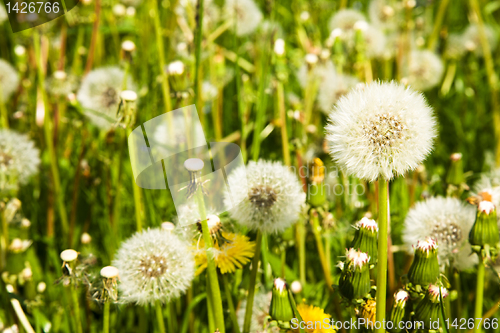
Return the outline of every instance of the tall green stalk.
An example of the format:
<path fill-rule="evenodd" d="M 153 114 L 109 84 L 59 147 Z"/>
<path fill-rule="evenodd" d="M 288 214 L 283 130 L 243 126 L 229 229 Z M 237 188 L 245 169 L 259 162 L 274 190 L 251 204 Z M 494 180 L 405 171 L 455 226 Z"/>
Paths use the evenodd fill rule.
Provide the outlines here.
<path fill-rule="evenodd" d="M 103 333 L 109 333 L 109 329 L 110 305 L 110 301 L 108 300 L 106 300 L 105 304 L 104 302 L 103 317 Z"/>
<path fill-rule="evenodd" d="M 63 237 L 66 237 L 68 230 L 68 222 L 66 209 L 63 198 L 58 166 L 58 162 L 54 146 L 53 137 L 53 132 L 48 100 L 46 95 L 45 84 L 45 74 L 43 70 L 43 66 L 41 57 L 40 36 L 37 29 L 35 27 L 33 34 L 35 54 L 38 74 L 38 88 L 37 93 L 41 95 L 45 111 L 44 122 L 44 131 L 45 139 L 49 156 L 54 189 L 59 214 L 61 221 L 61 226 Z"/>
<path fill-rule="evenodd" d="M 331 278 L 331 274 L 328 263 L 326 258 L 324 246 L 321 237 L 319 221 L 318 215 L 317 211 L 312 211 L 310 215 L 311 216 L 312 228 L 314 236 L 316 241 L 318 253 L 325 279 L 327 285 L 330 290 L 333 288 L 333 282 Z"/>
<path fill-rule="evenodd" d="M 232 297 L 230 288 L 228 283 L 226 274 L 221 274 L 225 292 L 229 310 L 230 317 L 233 323 L 233 332 L 236 333 L 240 333 L 239 325 L 238 322 L 236 314 Z"/>
<path fill-rule="evenodd" d="M 70 289 L 71 297 L 73 305 L 75 323 L 76 327 L 76 331 L 77 333 L 81 333 L 83 332 L 81 318 L 81 313 L 80 308 L 76 286 L 72 283 L 69 287 Z"/>
<path fill-rule="evenodd" d="M 166 333 L 164 320 L 161 303 L 159 300 L 156 300 L 155 303 L 155 307 L 156 317 L 158 325 L 159 332 L 162 333 Z"/>
<path fill-rule="evenodd" d="M 439 5 L 438 12 L 435 19 L 433 29 L 428 42 L 428 49 L 430 50 L 434 50 L 437 42 L 445 14 L 446 14 L 448 5 L 450 0 L 442 0 Z"/>
<path fill-rule="evenodd" d="M 246 306 L 243 333 L 249 333 L 251 325 L 254 300 L 255 292 L 255 287 L 257 279 L 259 262 L 260 260 L 260 256 L 262 237 L 262 233 L 258 229 L 257 234 L 254 256 L 252 262 L 252 268 L 250 278 L 250 282 L 248 290 L 247 302 Z"/>
<path fill-rule="evenodd" d="M 166 112 L 172 111 L 171 107 L 170 90 L 168 79 L 168 75 L 165 69 L 165 62 L 164 49 L 163 36 L 161 24 L 160 19 L 160 14 L 158 8 L 158 4 L 157 0 L 153 0 L 151 3 L 153 7 L 154 17 L 154 23 L 155 31 L 156 43 L 158 54 L 158 60 L 159 68 L 162 79 L 162 89 L 164 100 L 165 113 Z"/>
<path fill-rule="evenodd" d="M 378 194 L 379 206 L 378 225 L 379 229 L 378 236 L 378 251 L 377 274 L 376 308 L 376 320 L 380 323 L 386 319 L 386 305 L 387 283 L 387 269 L 388 247 L 388 219 L 389 215 L 388 196 L 388 181 L 381 178 L 378 182 Z M 382 326 L 375 331 L 378 333 L 385 333 L 385 328 Z"/>
<path fill-rule="evenodd" d="M 287 122 L 285 106 L 285 99 L 283 83 L 279 80 L 277 83 L 277 100 L 279 112 L 281 123 L 281 131 L 282 145 L 284 164 L 288 166 L 291 166 L 291 161 L 287 126 Z"/>
<path fill-rule="evenodd" d="M 207 259 L 207 272 L 210 289 L 210 292 L 207 301 L 212 303 L 216 327 L 221 333 L 225 332 L 224 318 L 220 290 L 216 268 L 213 258 L 213 244 L 207 222 L 205 205 L 201 186 L 198 186 L 196 193 L 196 200 L 199 210 L 202 228 L 203 240 L 204 240 Z"/>
<path fill-rule="evenodd" d="M 196 104 L 197 110 L 200 116 L 200 120 L 204 125 L 204 116 L 202 103 L 201 88 L 200 74 L 201 66 L 201 46 L 203 27 L 204 1 L 205 0 L 197 0 L 197 9 L 196 14 L 197 22 L 195 41 L 195 82 L 194 80 L 195 92 Z M 217 112 L 216 110 L 212 110 L 212 112 Z"/>
<path fill-rule="evenodd" d="M 476 296 L 475 303 L 474 318 L 482 318 L 483 314 L 483 303 L 484 289 L 485 267 L 484 259 L 480 259 L 478 266 L 477 273 Z M 481 328 L 482 324 L 475 324 L 474 331 L 475 333 L 479 333 L 483 330 Z"/>

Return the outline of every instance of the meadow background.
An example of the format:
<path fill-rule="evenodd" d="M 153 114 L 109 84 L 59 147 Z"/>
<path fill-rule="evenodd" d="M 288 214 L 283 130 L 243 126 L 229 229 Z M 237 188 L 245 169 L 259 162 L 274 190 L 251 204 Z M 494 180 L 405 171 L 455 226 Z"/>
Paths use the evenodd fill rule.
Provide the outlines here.
<path fill-rule="evenodd" d="M 265 237 L 266 257 L 258 283 L 259 292 L 271 291 L 273 277 L 284 276 L 289 283 L 300 280 L 302 288 L 295 300 L 319 307 L 336 318 L 353 315 L 327 287 L 317 248 L 320 242 L 325 249 L 332 281 L 337 281 L 340 273 L 335 267 L 353 237 L 352 225 L 365 216 L 377 217 L 376 185 L 346 175 L 334 164 L 324 147 L 324 126 L 337 98 L 358 84 L 378 80 L 394 80 L 422 90 L 438 121 L 438 134 L 431 154 L 420 168 L 390 183 L 392 253 L 395 259 L 390 263 L 389 296 L 400 286 L 400 277 L 407 273 L 412 256 L 402 238 L 406 214 L 415 203 L 431 196 L 451 196 L 465 201 L 482 175 L 499 167 L 500 112 L 497 74 L 499 66 L 500 1 L 471 0 L 467 1 L 381 0 L 366 1 L 270 0 L 239 8 L 237 1 L 146 0 L 84 0 L 65 16 L 35 28 L 13 34 L 4 14 L 0 12 L 0 58 L 12 66 L 15 74 L 0 66 L 2 126 L 28 135 L 40 153 L 36 170 L 26 183 L 2 188 L 2 214 L 13 214 L 1 234 L 26 241 L 18 250 L 5 253 L 0 286 L 0 331 L 12 332 L 12 324 L 25 331 L 11 300 L 18 300 L 35 332 L 78 332 L 71 293 L 65 282 L 66 277 L 59 254 L 68 247 L 80 252 L 81 264 L 89 281 L 98 281 L 100 268 L 109 265 L 121 243 L 139 229 L 158 228 L 165 221 L 176 221 L 176 212 L 169 190 L 145 190 L 134 185 L 126 137 L 138 125 L 165 112 L 195 103 L 208 141 L 237 142 L 246 161 L 262 158 L 313 171 L 316 157 L 326 166 L 325 182 L 331 185 L 321 225 L 312 225 L 305 212 L 297 224 L 283 233 Z M 209 332 L 205 275 L 198 275 L 187 293 L 164 308 L 168 332 Z M 153 307 L 128 304 L 111 304 L 110 332 L 152 332 L 158 330 Z M 447 277 L 451 282 L 449 308 L 453 318 L 471 318 L 475 291 L 475 268 L 459 271 L 447 267 Z M 105 73 L 96 78 L 116 88 L 105 111 L 81 90 L 82 81 L 96 69 L 108 66 L 119 68 L 129 76 L 118 75 L 115 84 L 105 80 L 113 74 Z M 102 327 L 103 304 L 89 293 L 89 284 L 82 282 L 76 292 L 84 332 L 100 332 Z M 238 314 L 248 290 L 250 264 L 227 276 L 230 290 L 222 296 L 226 310 L 229 294 Z M 496 318 L 500 298 L 499 277 L 495 269 L 487 270 L 484 314 Z M 342 32 L 330 20 L 342 9 L 354 10 L 366 18 L 355 26 L 347 14 Z M 122 86 L 137 93 L 137 100 L 121 104 L 122 119 L 116 119 Z M 225 214 L 220 217 L 228 227 L 255 239 L 255 233 L 237 225 Z M 197 29 L 197 3 L 203 3 L 203 29 Z M 482 39 L 478 31 L 466 34 L 468 27 L 479 24 L 488 33 Z M 0 147 L 16 146 L 16 138 L 6 135 Z M 296 172 L 306 191 L 312 176 Z M 227 309 L 225 331 L 236 332 Z M 456 152 L 462 154 L 458 166 L 449 157 Z M 301 247 L 305 254 L 305 269 L 300 268 Z M 93 83 L 98 92 L 109 88 Z"/>

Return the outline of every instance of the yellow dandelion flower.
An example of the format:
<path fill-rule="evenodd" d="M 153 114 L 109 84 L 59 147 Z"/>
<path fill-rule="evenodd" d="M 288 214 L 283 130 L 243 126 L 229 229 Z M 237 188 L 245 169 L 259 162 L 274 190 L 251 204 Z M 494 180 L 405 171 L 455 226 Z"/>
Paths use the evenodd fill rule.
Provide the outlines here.
<path fill-rule="evenodd" d="M 214 260 L 216 265 L 222 274 L 228 273 L 232 273 L 237 269 L 241 268 L 250 261 L 254 255 L 255 249 L 255 242 L 249 240 L 247 236 L 222 231 L 222 236 L 228 241 L 221 244 L 214 244 Z M 196 272 L 197 275 L 201 273 L 207 266 L 207 259 L 203 240 L 201 240 L 195 250 L 195 261 L 198 268 Z"/>
<path fill-rule="evenodd" d="M 372 299 L 370 299 L 364 304 L 359 312 L 358 316 L 365 319 L 365 322 L 367 323 L 366 328 L 374 327 L 376 318 L 376 301 Z"/>
<path fill-rule="evenodd" d="M 296 306 L 304 323 L 305 331 L 307 333 L 334 333 L 337 331 L 327 323 L 329 321 L 324 319 L 331 319 L 330 315 L 325 313 L 323 309 L 310 305 L 303 303 Z"/>

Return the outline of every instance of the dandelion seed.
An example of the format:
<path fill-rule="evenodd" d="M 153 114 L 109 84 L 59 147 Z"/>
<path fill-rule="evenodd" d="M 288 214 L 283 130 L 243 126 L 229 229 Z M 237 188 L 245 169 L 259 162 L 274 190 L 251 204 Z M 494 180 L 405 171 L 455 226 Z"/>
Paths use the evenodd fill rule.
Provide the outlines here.
<path fill-rule="evenodd" d="M 141 233 L 137 233 L 123 243 L 117 253 L 113 265 L 120 271 L 120 280 L 119 289 L 122 295 L 122 300 L 126 303 L 136 303 L 140 305 L 153 304 L 157 301 L 168 302 L 186 292 L 194 277 L 194 259 L 187 243 L 180 239 L 172 233 L 159 229 L 150 229 Z"/>
<path fill-rule="evenodd" d="M 410 53 L 408 71 L 406 74 L 408 81 L 408 83 L 413 89 L 423 91 L 431 89 L 440 83 L 444 72 L 444 66 L 442 61 L 438 55 L 431 51 L 425 50 L 421 51 L 414 51 Z"/>
<path fill-rule="evenodd" d="M 415 169 L 423 160 L 432 148 L 432 140 L 436 136 L 435 121 L 431 108 L 427 104 L 422 95 L 393 82 L 389 83 L 374 82 L 361 88 L 356 88 L 340 99 L 329 117 L 329 123 L 326 127 L 328 147 L 333 158 L 348 174 L 352 174 L 359 178 L 373 181 L 380 177 L 390 181 L 395 175 L 402 175 L 407 171 Z"/>
<path fill-rule="evenodd" d="M 20 79 L 17 71 L 11 64 L 4 60 L 0 58 L 0 88 L 2 95 L 0 96 L 2 99 L 0 102 L 5 103 L 18 88 Z"/>
<path fill-rule="evenodd" d="M 438 259 L 441 267 L 452 265 L 460 270 L 471 269 L 478 260 L 475 254 L 471 255 L 472 250 L 468 240 L 469 232 L 473 225 L 475 220 L 476 211 L 474 207 L 464 205 L 460 200 L 453 198 L 448 198 L 436 197 L 416 204 L 409 212 L 405 220 L 405 228 L 403 234 L 403 239 L 409 253 L 413 252 L 412 246 L 416 245 L 418 241 L 430 237 L 436 241 L 438 246 Z"/>
<path fill-rule="evenodd" d="M 232 202 L 240 203 L 229 211 L 232 218 L 251 229 L 258 229 L 263 232 L 270 233 L 282 232 L 294 223 L 298 218 L 305 200 L 306 196 L 295 174 L 287 167 L 278 162 L 270 162 L 261 160 L 257 162 L 251 161 L 246 168 L 242 167 L 237 168 L 229 175 L 228 180 L 230 191 L 225 193 L 225 204 L 229 207 Z"/>
<path fill-rule="evenodd" d="M 252 0 L 226 0 L 224 9 L 227 16 L 233 18 L 236 23 L 232 26 L 236 26 L 236 35 L 241 36 L 248 35 L 255 31 L 261 22 L 263 17 L 261 12 L 256 3 Z"/>
<path fill-rule="evenodd" d="M 106 67 L 91 71 L 83 80 L 80 88 L 77 94 L 77 99 L 84 109 L 84 113 L 94 125 L 102 129 L 110 129 L 113 124 L 117 121 L 117 113 L 120 100 L 120 96 L 124 82 L 125 72 L 117 67 Z M 126 81 L 126 89 L 137 91 L 136 87 L 129 74 Z"/>
<path fill-rule="evenodd" d="M 15 131 L 7 129 L 0 129 L 0 191 L 8 191 L 17 189 L 19 185 L 23 185 L 27 183 L 30 178 L 38 172 L 38 168 L 40 163 L 39 150 L 35 147 L 34 142 L 29 139 L 27 135 L 20 134 Z"/>

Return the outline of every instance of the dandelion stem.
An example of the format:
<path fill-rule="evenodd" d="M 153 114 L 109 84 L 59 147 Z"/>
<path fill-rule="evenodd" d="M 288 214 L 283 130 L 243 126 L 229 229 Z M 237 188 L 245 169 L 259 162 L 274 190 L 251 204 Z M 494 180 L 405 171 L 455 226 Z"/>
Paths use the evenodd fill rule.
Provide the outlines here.
<path fill-rule="evenodd" d="M 378 194 L 379 206 L 378 225 L 379 229 L 378 242 L 378 252 L 377 275 L 376 308 L 376 320 L 381 323 L 386 318 L 386 299 L 387 277 L 387 266 L 388 244 L 388 219 L 389 215 L 388 196 L 388 181 L 384 179 L 379 179 L 378 184 L 379 190 Z M 384 327 L 381 327 L 375 331 L 378 333 L 384 333 L 385 331 Z"/>
<path fill-rule="evenodd" d="M 94 62 L 95 46 L 97 41 L 99 30 L 101 4 L 100 0 L 96 0 L 95 3 L 95 20 L 93 24 L 91 40 L 86 64 L 85 69 L 85 74 L 89 73 L 92 68 L 93 60 Z"/>
<path fill-rule="evenodd" d="M 330 291 L 333 291 L 333 283 L 330 272 L 327 262 L 324 248 L 323 243 L 321 238 L 319 220 L 317 211 L 313 210 L 310 214 L 312 224 L 312 228 L 314 236 L 316 241 L 318 253 L 321 264 L 325 279 L 325 281 Z"/>
<path fill-rule="evenodd" d="M 305 228 L 304 221 L 301 219 L 297 222 L 296 227 L 296 237 L 298 250 L 299 264 L 299 279 L 302 285 L 304 286 L 306 282 L 305 267 L 306 258 L 305 243 Z"/>
<path fill-rule="evenodd" d="M 255 287 L 257 279 L 259 262 L 260 260 L 260 252 L 261 248 L 262 234 L 260 230 L 257 230 L 257 234 L 255 250 L 254 256 L 252 262 L 252 268 L 250 278 L 250 283 L 248 289 L 247 303 L 246 306 L 243 333 L 249 333 L 251 325 L 252 319 L 252 315 L 253 307 L 255 292 Z"/>
<path fill-rule="evenodd" d="M 200 120 L 204 125 L 204 116 L 202 103 L 200 74 L 201 70 L 201 46 L 203 27 L 204 1 L 205 0 L 197 0 L 196 18 L 196 22 L 195 49 L 195 78 L 194 82 L 196 103 L 197 109 L 200 115 Z M 212 112 L 217 112 L 217 110 L 212 110 Z"/>
<path fill-rule="evenodd" d="M 269 65 L 267 47 L 267 43 L 263 51 L 261 62 L 261 76 L 259 85 L 258 98 L 255 125 L 253 136 L 252 151 L 252 158 L 255 162 L 258 160 L 260 151 L 261 143 L 261 133 L 263 129 L 265 121 L 266 116 L 267 98 L 266 88 L 268 83 Z"/>
<path fill-rule="evenodd" d="M 485 66 L 486 67 L 487 77 L 490 88 L 492 109 L 497 147 L 496 148 L 496 156 L 495 160 L 497 166 L 500 166 L 500 106 L 498 94 L 498 78 L 494 66 L 494 62 L 491 51 L 491 46 L 490 46 L 487 38 L 483 19 L 481 13 L 481 8 L 478 0 L 469 0 L 469 2 L 471 9 L 474 13 L 473 18 L 477 23 L 480 42 L 483 50 Z"/>
<path fill-rule="evenodd" d="M 287 166 L 291 166 L 291 162 L 290 151 L 288 141 L 289 141 L 288 137 L 287 122 L 285 107 L 284 87 L 282 82 L 278 80 L 277 87 L 277 94 L 278 106 L 281 123 L 281 132 L 282 144 L 284 164 Z"/>
<path fill-rule="evenodd" d="M 34 29 L 33 37 L 34 41 L 34 45 L 38 74 L 38 88 L 37 93 L 41 95 L 45 111 L 44 124 L 44 132 L 48 153 L 50 159 L 51 173 L 52 173 L 54 190 L 59 213 L 61 221 L 61 226 L 63 237 L 67 236 L 68 230 L 68 223 L 66 209 L 63 199 L 60 181 L 57 158 L 54 145 L 53 138 L 52 124 L 50 117 L 49 106 L 44 86 L 45 82 L 45 77 L 44 68 L 42 62 L 42 57 L 40 43 L 40 36 L 37 29 Z"/>
<path fill-rule="evenodd" d="M 228 283 L 226 274 L 221 274 L 223 283 L 224 285 L 225 292 L 228 305 L 230 316 L 233 323 L 233 332 L 238 333 L 240 333 L 240 331 L 236 314 L 230 289 Z"/>
<path fill-rule="evenodd" d="M 159 332 L 162 333 L 166 333 L 164 320 L 161 303 L 159 300 L 156 300 L 155 303 L 155 307 L 156 317 L 158 325 Z"/>
<path fill-rule="evenodd" d="M 436 16 L 433 28 L 433 30 L 429 38 L 428 49 L 430 50 L 434 50 L 437 42 L 445 14 L 446 14 L 448 5 L 449 4 L 449 0 L 442 0 L 439 5 L 438 12 Z"/>
<path fill-rule="evenodd" d="M 0 236 L 0 272 L 3 272 L 4 268 L 6 265 L 7 249 L 9 244 L 8 231 L 8 226 L 7 221 L 5 215 L 5 210 L 1 209 L 0 213 L 1 223 L 1 229 L 2 233 Z"/>
<path fill-rule="evenodd" d="M 9 128 L 8 115 L 8 111 L 3 101 L 3 97 L 1 93 L 0 95 L 0 106 L 1 124 L 1 128 Z"/>
<path fill-rule="evenodd" d="M 107 301 L 104 303 L 103 316 L 103 333 L 109 333 L 109 326 L 110 308 L 110 303 L 111 302 Z"/>
<path fill-rule="evenodd" d="M 478 265 L 477 274 L 476 294 L 475 303 L 474 318 L 482 318 L 483 306 L 484 285 L 485 271 L 485 267 L 484 258 L 482 261 L 481 258 Z M 474 332 L 479 333 L 481 332 L 481 323 L 474 327 Z"/>
<path fill-rule="evenodd" d="M 152 2 L 154 17 L 154 24 L 156 40 L 157 52 L 158 50 L 159 67 L 162 79 L 162 92 L 163 92 L 165 112 L 171 111 L 170 89 L 168 81 L 168 76 L 165 70 L 165 63 L 164 48 L 162 32 L 161 24 L 159 15 L 158 4 L 157 0 L 153 0 Z"/>
<path fill-rule="evenodd" d="M 207 260 L 207 272 L 210 290 L 208 296 L 207 302 L 212 302 L 216 328 L 220 330 L 221 333 L 225 333 L 224 318 L 220 290 L 217 273 L 213 257 L 213 245 L 212 238 L 210 235 L 206 216 L 206 212 L 203 195 L 201 186 L 198 186 L 196 193 L 196 198 L 201 220 L 203 238 L 205 245 Z"/>
<path fill-rule="evenodd" d="M 71 297 L 73 305 L 74 315 L 75 320 L 76 330 L 77 333 L 81 333 L 83 332 L 81 318 L 80 306 L 79 303 L 77 290 L 76 285 L 72 284 L 71 284 L 69 288 L 70 288 Z"/>

